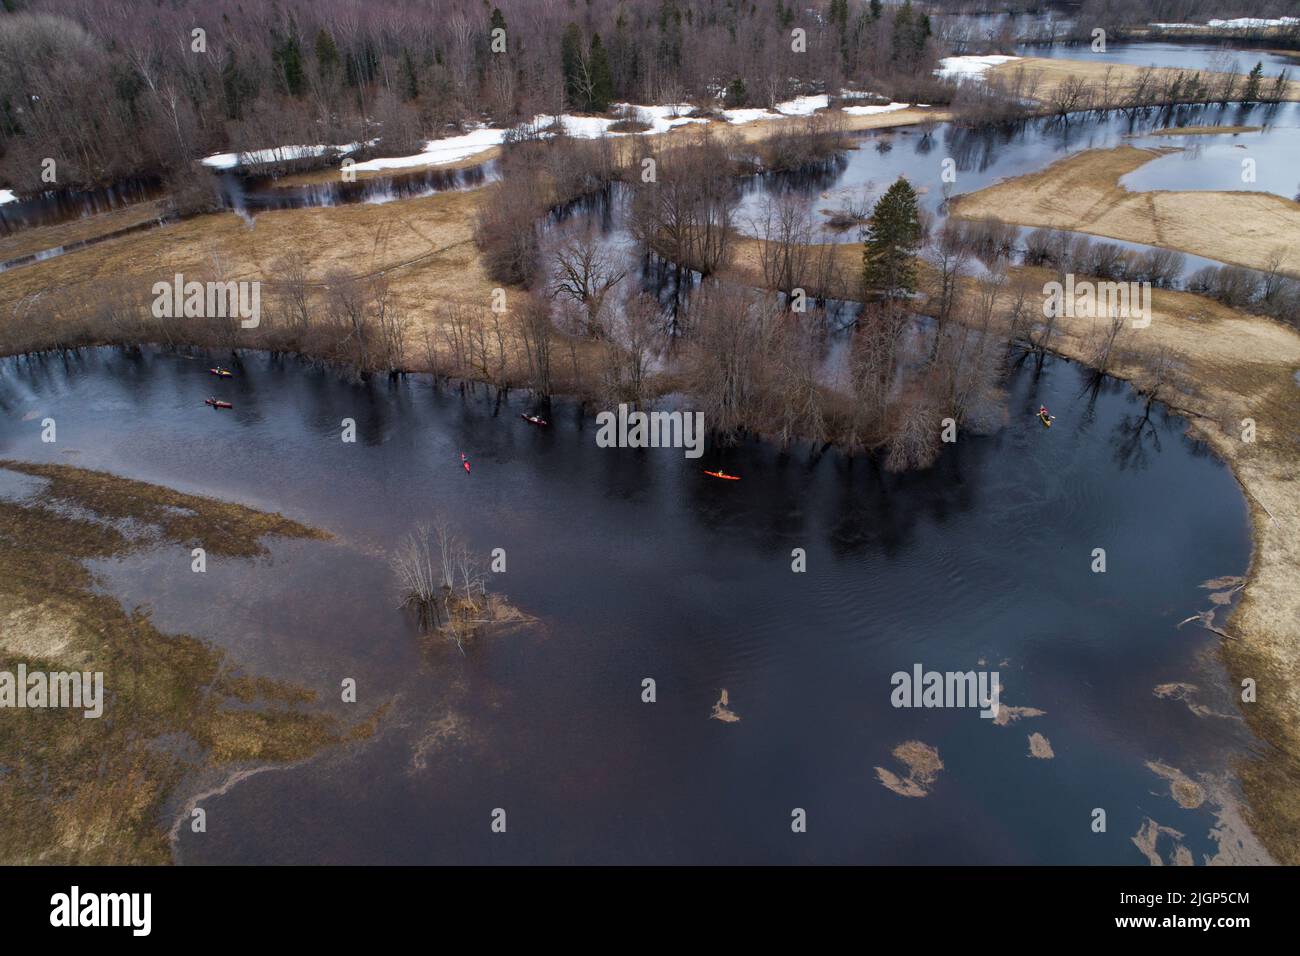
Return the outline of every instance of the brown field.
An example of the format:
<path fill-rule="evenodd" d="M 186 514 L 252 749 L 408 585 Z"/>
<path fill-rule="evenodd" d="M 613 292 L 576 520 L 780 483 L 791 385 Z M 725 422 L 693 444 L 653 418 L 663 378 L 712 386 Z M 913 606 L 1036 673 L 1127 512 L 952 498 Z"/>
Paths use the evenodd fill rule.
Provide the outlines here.
<path fill-rule="evenodd" d="M 1193 71 L 1169 67 L 1142 67 L 1088 60 L 1085 53 L 1080 59 L 1055 59 L 1026 57 L 997 65 L 989 71 L 989 75 L 1007 79 L 1023 68 L 1027 76 L 1037 78 L 1037 99 L 1046 99 L 1065 82 L 1082 78 L 1100 87 L 1109 73 L 1111 90 L 1121 90 L 1128 87 L 1140 72 L 1151 70 L 1160 78 Z M 1300 100 L 1300 81 L 1290 80 L 1284 99 L 1291 101 Z M 1205 79 L 1219 74 L 1203 72 Z"/>
<path fill-rule="evenodd" d="M 0 239 L 0 262 L 6 261 L 45 250 L 97 237 L 159 219 L 164 213 L 164 205 L 160 200 L 128 205 L 114 211 L 44 227 L 20 230 Z"/>
<path fill-rule="evenodd" d="M 376 205 L 363 204 L 260 213 L 251 224 L 232 212 L 206 215 L 111 240 L 49 260 L 0 273 L 0 302 L 11 306 L 57 292 L 72 299 L 93 299 L 96 289 L 127 286 L 144 297 L 155 282 L 179 273 L 227 279 L 275 281 L 278 261 L 291 252 L 304 255 L 309 279 L 320 282 L 335 273 L 356 276 L 383 274 L 391 279 L 394 295 L 414 322 L 413 339 L 422 339 L 424 328 L 441 313 L 437 306 L 450 303 L 487 307 L 494 286 L 482 268 L 471 236 L 474 212 L 485 193 L 481 191 L 450 192 L 405 202 Z"/>
<path fill-rule="evenodd" d="M 1124 146 L 1113 149 L 1086 151 L 1058 161 L 1042 171 L 1016 178 L 955 199 L 949 207 L 954 215 L 964 218 L 991 217 L 1019 225 L 1057 228 L 1163 247 L 1257 269 L 1278 249 L 1293 249 L 1300 244 L 1300 204 L 1276 195 L 1252 192 L 1172 191 L 1130 192 L 1119 185 L 1119 178 L 1158 156 L 1163 152 Z M 1292 259 L 1283 270 L 1300 277 L 1300 260 Z"/>

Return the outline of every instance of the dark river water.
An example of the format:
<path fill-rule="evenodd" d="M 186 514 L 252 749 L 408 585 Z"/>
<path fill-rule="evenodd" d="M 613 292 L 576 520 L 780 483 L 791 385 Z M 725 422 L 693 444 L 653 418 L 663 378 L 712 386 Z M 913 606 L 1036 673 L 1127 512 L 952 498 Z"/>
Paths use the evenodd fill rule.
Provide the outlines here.
<path fill-rule="evenodd" d="M 378 204 L 426 196 L 445 191 L 478 188 L 499 178 L 498 165 L 494 160 L 458 168 L 428 168 L 410 172 L 344 181 L 338 174 L 328 181 L 303 185 L 280 185 L 274 178 L 266 176 L 247 176 L 229 172 L 218 174 L 221 207 L 247 214 L 268 210 L 302 208 L 360 203 Z"/>
<path fill-rule="evenodd" d="M 306 684 L 335 712 L 357 714 L 391 701 L 378 736 L 295 767 L 260 773 L 205 799 L 208 833 L 181 831 L 176 856 L 181 863 L 1145 863 L 1131 839 L 1147 817 L 1180 831 L 1198 861 L 1214 851 L 1215 804 L 1181 810 L 1145 762 L 1158 761 L 1194 775 L 1221 774 L 1253 745 L 1237 716 L 1208 631 L 1177 623 L 1209 605 L 1203 581 L 1246 571 L 1250 545 L 1246 505 L 1228 469 L 1183 435 L 1184 423 L 1154 409 L 1149 420 L 1127 386 L 1111 382 L 1092 392 L 1079 368 L 1059 360 L 1011 374 L 1008 424 L 990 436 L 962 435 L 932 470 L 904 476 L 882 474 L 870 461 L 747 445 L 687 461 L 679 450 L 599 449 L 591 419 L 560 405 L 546 431 L 521 422 L 522 394 L 503 403 L 420 377 L 355 384 L 299 360 L 247 354 L 236 360 L 237 379 L 214 382 L 205 356 L 101 350 L 0 362 L 0 457 L 73 463 L 276 510 L 334 534 L 332 542 L 278 542 L 263 562 L 210 562 L 206 576 L 190 573 L 188 552 L 170 549 L 95 568 L 124 605 L 150 604 L 159 627 L 208 637 L 253 672 Z M 445 514 L 481 555 L 504 547 L 508 569 L 490 584 L 539 623 L 466 646 L 422 642 L 397 604 L 386 554 L 412 525 Z M 894 709 L 889 676 L 913 668 L 998 671 L 1005 705 L 1039 707 L 1045 714 L 999 727 L 968 709 Z M 877 781 L 876 766 L 905 775 L 890 750 L 911 739 L 936 747 L 944 766 L 922 798 L 900 797 Z M 1213 717 L 1152 693 L 1168 682 L 1192 682 Z M 740 722 L 709 719 L 723 687 Z M 1029 733 L 1049 739 L 1055 758 L 1029 757 Z M 345 677 L 358 680 L 359 704 L 336 703 Z M 41 418 L 58 420 L 58 444 L 40 443 Z M 215 391 L 235 404 L 221 413 L 200 404 Z M 341 419 L 356 419 L 358 442 L 340 441 Z M 715 482 L 700 471 L 720 466 L 743 480 Z M 792 809 L 807 810 L 807 833 L 791 833 Z M 793 548 L 807 550 L 807 573 L 791 572 Z M 507 833 L 490 832 L 493 809 L 507 811 Z M 1092 809 L 1106 809 L 1107 832 L 1091 832 Z M 1042 402 L 1058 417 L 1048 430 L 1033 415 Z M 657 681 L 657 702 L 641 702 L 642 679 Z M 1097 547 L 1107 550 L 1107 573 L 1089 570 Z"/>
<path fill-rule="evenodd" d="M 52 224 L 108 212 L 136 203 L 157 199 L 166 194 L 162 183 L 159 179 L 138 178 L 124 180 L 113 185 L 86 189 L 55 190 L 0 204 L 0 237 L 22 229 Z"/>

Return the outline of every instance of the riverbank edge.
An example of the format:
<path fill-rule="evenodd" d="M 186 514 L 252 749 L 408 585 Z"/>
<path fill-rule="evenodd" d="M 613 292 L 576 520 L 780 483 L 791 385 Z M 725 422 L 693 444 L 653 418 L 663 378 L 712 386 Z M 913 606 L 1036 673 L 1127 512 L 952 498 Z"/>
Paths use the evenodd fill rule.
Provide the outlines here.
<path fill-rule="evenodd" d="M 1242 595 L 1227 621 L 1228 632 L 1219 644 L 1219 655 L 1235 685 L 1247 677 L 1254 677 L 1262 687 L 1258 705 L 1240 708 L 1252 731 L 1276 750 L 1251 766 L 1237 767 L 1250 805 L 1249 825 L 1276 860 L 1292 864 L 1300 861 L 1295 798 L 1287 798 L 1287 783 L 1300 777 L 1300 712 L 1286 705 L 1285 697 L 1269 694 L 1264 674 L 1288 671 L 1293 665 L 1281 651 L 1284 640 L 1255 619 L 1253 591 L 1264 581 L 1289 568 L 1284 551 L 1274 547 L 1274 535 L 1286 531 L 1260 499 L 1261 488 L 1254 471 L 1238 455 L 1243 443 L 1217 428 L 1215 419 L 1181 393 L 1162 394 L 1158 404 L 1185 419 L 1188 435 L 1204 442 L 1231 471 L 1247 503 L 1251 526 L 1251 554 Z M 1051 353 L 1086 368 L 1090 366 L 1085 351 L 1077 340 L 1063 339 L 1048 349 Z M 1107 374 L 1134 387 L 1141 383 L 1140 367 L 1109 368 Z M 158 343 L 143 343 L 164 350 L 181 348 L 214 349 L 211 344 Z M 1300 589 L 1291 588 L 1290 612 L 1300 616 Z M 399 374 L 434 374 L 413 365 L 395 371 Z M 80 347 L 140 347 L 142 343 L 105 343 Z M 1278 326 L 1273 320 L 1242 314 L 1242 319 Z M 492 387 L 491 383 L 476 379 L 463 379 L 468 383 Z M 306 361 L 324 361 L 318 356 L 299 354 Z M 1300 452 L 1291 457 L 1292 466 L 1300 466 Z M 555 396 L 581 401 L 582 396 Z M 345 367 L 330 362 L 343 373 Z M 256 347 L 252 352 L 270 352 Z"/>
<path fill-rule="evenodd" d="M 1233 681 L 1269 671 L 1295 675 L 1298 661 L 1287 659 L 1284 637 L 1271 637 L 1252 596 L 1252 590 L 1288 564 L 1285 552 L 1272 532 L 1276 518 L 1259 500 L 1260 484 L 1240 456 L 1241 442 L 1211 425 L 1215 419 L 1178 397 L 1164 394 L 1159 403 L 1188 420 L 1188 431 L 1205 442 L 1232 471 L 1248 502 L 1252 526 L 1250 563 L 1245 589 L 1229 620 L 1238 640 L 1224 640 L 1219 648 Z M 1275 749 L 1276 754 L 1263 757 L 1256 775 L 1241 774 L 1253 812 L 1249 823 L 1276 859 L 1293 864 L 1300 863 L 1300 797 L 1286 798 L 1286 781 L 1300 781 L 1300 701 L 1264 694 L 1253 708 L 1241 708 L 1252 731 Z M 99 342 L 81 344 L 79 348 L 141 346 L 215 348 L 212 342 Z M 1291 600 L 1282 602 L 1280 613 L 1300 621 L 1300 587 L 1286 588 L 1285 579 L 1277 590 Z M 1055 354 L 1088 367 L 1087 357 L 1076 342 L 1049 349 Z M 1134 386 L 1140 380 L 1141 368 L 1110 368 L 1107 373 Z M 893 122 L 881 122 L 870 128 L 906 127 L 924 121 L 912 119 L 898 121 L 900 114 L 881 114 Z M 1237 313 L 1243 321 L 1279 327 L 1294 337 L 1295 331 L 1263 317 Z M 1274 463 L 1295 470 L 1300 463 L 1300 447 Z M 68 350 L 53 347 L 0 354 L 0 358 Z M 407 363 L 398 373 L 428 373 Z M 951 117 L 937 111 L 924 117 L 936 121 Z M 765 122 L 748 125 L 758 139 Z M 1291 654 L 1300 653 L 1300 641 L 1292 639 Z M 319 356 L 301 353 L 307 360 L 328 361 Z M 1285 515 L 1294 527 L 1296 515 Z M 1251 362 L 1250 355 L 1241 355 L 1240 361 Z M 1292 527 L 1291 536 L 1300 538 L 1296 528 Z"/>
<path fill-rule="evenodd" d="M 1119 180 L 1162 156 L 1185 151 L 1185 147 L 1138 147 L 1125 143 L 1117 146 L 1089 148 L 1058 159 L 1040 170 L 1001 180 L 978 190 L 954 197 L 949 204 L 949 215 L 964 219 L 992 218 L 1023 227 L 1064 230 L 1120 241 L 1136 242 L 1258 271 L 1271 251 L 1292 245 L 1287 236 L 1300 230 L 1300 205 L 1271 192 L 1238 190 L 1128 190 Z M 1282 233 L 1256 230 L 1257 236 L 1243 231 L 1201 244 L 1186 240 L 1202 223 L 1216 221 L 1237 223 L 1272 222 Z M 1300 278 L 1300 263 L 1278 271 L 1291 278 Z M 1149 224 L 1150 232 L 1134 234 L 1134 223 Z M 1063 194 L 1072 198 L 1064 205 L 1054 198 Z"/>

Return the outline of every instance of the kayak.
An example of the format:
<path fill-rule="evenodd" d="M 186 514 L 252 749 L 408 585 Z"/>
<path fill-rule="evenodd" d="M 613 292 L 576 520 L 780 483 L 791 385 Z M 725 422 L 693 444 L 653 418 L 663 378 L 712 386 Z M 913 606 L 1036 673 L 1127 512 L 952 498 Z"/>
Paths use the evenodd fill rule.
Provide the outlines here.
<path fill-rule="evenodd" d="M 1053 416 L 1045 416 L 1040 414 L 1039 416 L 1040 420 L 1045 427 L 1051 427 Z"/>
<path fill-rule="evenodd" d="M 549 425 L 547 421 L 537 416 L 533 415 L 521 414 L 521 418 L 528 422 L 538 426 L 545 427 Z"/>
<path fill-rule="evenodd" d="M 230 402 L 220 400 L 213 398 L 207 398 L 204 403 L 215 408 L 220 408 L 229 409 L 234 407 Z"/>
<path fill-rule="evenodd" d="M 470 463 L 464 453 L 461 453 L 461 458 L 463 467 L 466 472 L 470 474 L 471 468 Z"/>
<path fill-rule="evenodd" d="M 209 369 L 210 373 L 220 377 L 232 377 L 234 373 L 219 366 L 218 367 Z"/>
<path fill-rule="evenodd" d="M 721 470 L 715 471 L 705 470 L 704 474 L 713 477 L 726 480 L 740 480 L 740 477 L 728 474 Z"/>

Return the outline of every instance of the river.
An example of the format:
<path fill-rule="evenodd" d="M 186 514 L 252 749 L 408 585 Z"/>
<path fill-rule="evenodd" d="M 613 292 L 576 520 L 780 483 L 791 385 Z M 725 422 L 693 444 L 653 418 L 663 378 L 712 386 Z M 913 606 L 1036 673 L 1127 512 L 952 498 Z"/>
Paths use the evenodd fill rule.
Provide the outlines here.
<path fill-rule="evenodd" d="M 358 384 L 304 361 L 248 352 L 235 358 L 236 379 L 214 382 L 210 356 L 103 349 L 0 361 L 0 457 L 71 463 L 272 509 L 332 533 L 333 541 L 276 542 L 263 562 L 212 562 L 206 575 L 191 574 L 188 552 L 168 549 L 94 568 L 123 606 L 150 605 L 159 628 L 210 638 L 253 672 L 305 684 L 337 711 L 340 681 L 355 677 L 362 711 L 392 702 L 378 735 L 295 767 L 258 774 L 206 800 L 208 833 L 181 832 L 175 854 L 180 863 L 1145 863 L 1132 838 L 1148 817 L 1178 830 L 1198 863 L 1217 850 L 1209 831 L 1232 805 L 1231 764 L 1253 754 L 1207 630 L 1177 622 L 1210 605 L 1202 581 L 1246 572 L 1250 548 L 1247 507 L 1231 473 L 1157 406 L 1148 419 L 1128 386 L 1109 380 L 1093 391 L 1083 370 L 1060 359 L 1010 373 L 1007 424 L 989 436 L 962 435 L 932 470 L 896 477 L 866 461 L 748 444 L 687 461 L 679 451 L 598 449 L 591 418 L 560 404 L 545 431 L 521 421 L 529 400 L 440 385 L 420 375 Z M 385 555 L 418 520 L 447 515 L 480 555 L 504 547 L 508 566 L 491 584 L 539 623 L 468 645 L 424 644 L 397 603 Z M 918 665 L 937 670 L 997 670 L 1006 704 L 1045 711 L 1000 727 L 969 709 L 894 709 L 890 676 Z M 904 773 L 890 750 L 911 739 L 936 747 L 944 766 L 918 799 L 882 787 L 874 768 Z M 1149 760 L 1222 784 L 1198 809 L 1179 808 Z M 1192 684 L 1209 717 L 1154 690 L 1169 683 Z M 709 719 L 723 687 L 739 722 Z M 1029 734 L 1048 739 L 1054 758 L 1030 757 Z M 40 442 L 40 419 L 58 420 L 58 444 Z M 713 482 L 700 470 L 721 465 L 741 482 Z M 217 390 L 235 406 L 219 413 L 201 402 Z M 358 442 L 340 441 L 340 421 L 355 418 Z M 807 833 L 791 833 L 792 809 L 807 811 Z M 507 810 L 507 833 L 489 830 L 494 808 Z M 1044 430 L 1033 412 L 1045 402 L 1058 419 Z M 793 548 L 806 549 L 807 572 L 791 572 Z M 657 702 L 642 703 L 642 679 L 656 680 Z M 1106 832 L 1092 832 L 1093 808 L 1106 810 Z M 1091 571 L 1097 547 L 1107 551 L 1106 573 Z"/>

